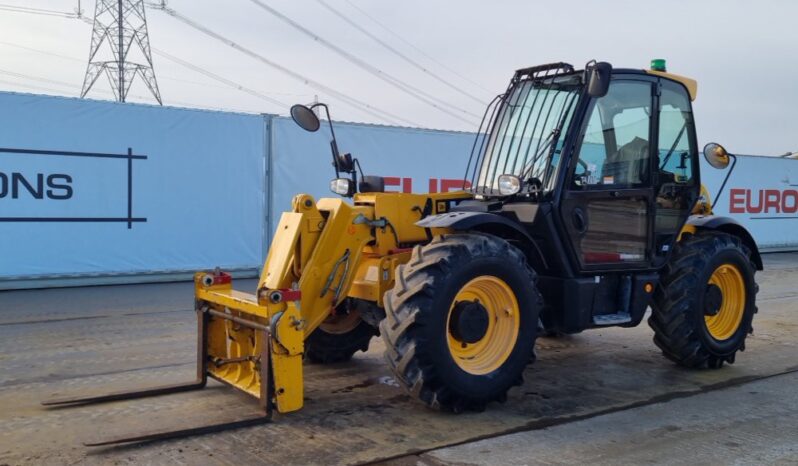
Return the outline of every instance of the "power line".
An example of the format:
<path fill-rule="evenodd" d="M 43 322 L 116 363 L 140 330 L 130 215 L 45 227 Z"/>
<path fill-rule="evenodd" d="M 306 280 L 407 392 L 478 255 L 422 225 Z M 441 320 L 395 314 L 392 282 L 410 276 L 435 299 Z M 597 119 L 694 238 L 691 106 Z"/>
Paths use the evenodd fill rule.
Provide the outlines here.
<path fill-rule="evenodd" d="M 431 61 L 454 75 L 492 95 L 495 91 L 488 89 L 434 58 L 419 47 L 407 40 L 400 34 L 394 31 L 356 5 L 350 0 L 345 0 L 350 6 L 377 25 Z"/>
<path fill-rule="evenodd" d="M 223 83 L 230 87 L 254 96 L 278 106 L 283 110 L 288 108 L 290 105 L 262 94 L 237 83 L 188 62 L 158 49 L 154 48 L 155 53 L 183 66 L 186 67 L 206 76 Z"/>
<path fill-rule="evenodd" d="M 394 124 L 401 123 L 412 126 L 423 126 L 418 123 L 414 122 L 380 109 L 322 84 L 293 71 L 239 45 L 233 41 L 185 17 L 162 4 L 149 4 L 155 8 L 160 9 L 188 25 L 238 50 L 243 53 L 285 73 L 294 78 L 321 91 L 325 92 L 347 104 L 383 121 Z M 173 56 L 167 56 L 166 52 L 153 49 L 156 53 L 238 90 L 279 105 L 284 109 L 286 104 L 216 74 Z M 83 62 L 83 60 L 46 51 L 4 41 L 0 41 L 2 44 L 69 60 Z M 56 12 L 52 9 L 53 15 L 73 19 L 79 19 L 91 25 L 92 21 L 79 15 Z M 39 89 L 59 93 L 64 92 L 48 88 L 4 81 L 5 83 L 33 89 Z M 43 11 L 33 11 L 27 8 L 21 7 L 14 12 L 38 14 L 50 13 Z M 26 79 L 42 80 L 47 78 L 37 78 L 24 75 Z M 73 87 L 70 83 L 58 82 L 58 85 Z M 172 101 L 173 103 L 194 106 L 195 104 Z M 103 90 L 98 90 L 103 93 L 110 93 Z M 142 96 L 134 95 L 133 97 L 142 98 Z M 0 3 L 0 10 L 4 6 Z M 48 81 L 54 83 L 52 79 Z M 203 83 L 196 84 L 208 85 Z"/>
<path fill-rule="evenodd" d="M 457 113 L 443 107 L 449 107 L 459 112 L 479 119 L 479 116 L 444 101 L 398 79 L 388 74 L 321 37 L 275 9 L 257 0 L 249 0 L 256 5 L 328 48 L 373 75 L 411 96 L 459 120 L 472 125 L 474 122 L 462 117 Z"/>
<path fill-rule="evenodd" d="M 22 45 L 4 41 L 0 41 L 0 44 L 21 49 L 60 58 L 72 61 L 83 63 L 85 62 L 85 60 L 74 57 L 59 54 L 43 50 L 25 46 Z"/>
<path fill-rule="evenodd" d="M 56 85 L 69 88 L 73 91 L 80 89 L 79 85 L 26 74 L 0 70 L 0 74 L 4 74 L 26 80 L 25 83 L 14 82 L 0 79 L 0 83 L 7 85 L 51 92 L 62 96 L 66 91 L 50 87 L 39 86 L 26 82 L 29 81 L 37 81 Z M 251 111 L 234 108 L 206 106 L 183 101 L 176 101 L 172 100 L 170 103 L 183 106 L 189 108 L 195 108 L 211 110 L 228 111 L 232 111 L 242 113 L 255 113 Z M 143 101 L 149 99 L 149 97 L 137 94 L 129 94 L 129 96 Z M 96 92 L 108 95 L 115 95 L 112 91 L 104 89 L 97 89 Z"/>
<path fill-rule="evenodd" d="M 453 90 L 467 97 L 484 106 L 488 104 L 478 97 L 464 90 L 438 75 L 381 39 L 350 18 L 346 15 L 333 7 L 323 0 L 315 0 L 323 7 L 342 20 L 396 55 L 419 70 Z"/>
<path fill-rule="evenodd" d="M 0 41 L 0 45 L 4 45 L 63 59 L 84 64 L 85 60 L 70 56 L 55 53 L 44 50 L 4 41 Z M 159 79 L 181 82 L 197 85 L 221 89 L 228 89 L 231 85 L 226 82 L 224 86 L 189 80 L 184 79 L 162 74 L 160 74 Z M 177 57 L 164 57 L 177 62 Z M 183 66 L 192 67 L 200 68 L 195 65 L 188 64 Z M 238 89 L 239 85 L 237 84 L 231 87 Z M 159 52 L 157 49 L 153 48 L 153 51 Z M 196 71 L 205 74 L 203 71 L 195 70 Z M 218 80 L 225 78 L 212 78 Z"/>
<path fill-rule="evenodd" d="M 169 7 L 162 7 L 161 10 L 178 20 L 198 31 L 237 50 L 242 53 L 271 67 L 291 77 L 319 90 L 337 98 L 377 118 L 394 124 L 398 121 L 413 126 L 421 126 L 411 121 L 375 107 L 365 102 L 338 91 L 269 59 L 202 25 L 186 17 Z"/>
<path fill-rule="evenodd" d="M 33 84 L 19 83 L 11 81 L 0 79 L 0 84 L 2 84 L 19 87 L 41 91 L 45 91 L 54 93 L 60 95 L 62 95 L 64 91 L 47 87 L 34 85 Z"/>
<path fill-rule="evenodd" d="M 0 74 L 3 74 L 24 79 L 28 79 L 45 83 L 58 85 L 66 87 L 75 88 L 79 87 L 79 85 L 74 83 L 69 83 L 64 81 L 54 80 L 46 78 L 28 75 L 26 74 L 0 69 Z"/>
<path fill-rule="evenodd" d="M 73 13 L 65 12 L 56 10 L 36 8 L 13 5 L 5 4 L 0 4 L 0 10 L 12 12 L 32 14 L 48 16 L 54 16 L 68 18 L 74 18 L 78 16 Z"/>
<path fill-rule="evenodd" d="M 223 86 L 216 85 L 194 81 L 186 80 L 161 74 L 160 79 L 183 82 L 204 86 L 222 89 L 226 89 L 231 88 L 254 96 L 279 106 L 282 111 L 290 106 L 290 105 L 257 91 L 225 78 L 191 63 L 156 48 L 151 48 L 155 53 L 171 61 L 224 84 Z M 4 41 L 0 41 L 0 44 L 50 56 L 56 57 L 75 62 L 84 63 L 84 60 L 78 58 L 51 52 L 44 50 Z"/>

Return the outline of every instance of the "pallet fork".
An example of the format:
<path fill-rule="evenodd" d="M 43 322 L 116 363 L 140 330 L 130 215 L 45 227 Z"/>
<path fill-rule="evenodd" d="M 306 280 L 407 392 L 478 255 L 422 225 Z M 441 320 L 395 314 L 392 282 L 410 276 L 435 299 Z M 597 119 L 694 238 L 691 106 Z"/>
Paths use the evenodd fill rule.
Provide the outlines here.
<path fill-rule="evenodd" d="M 212 273 L 198 272 L 195 276 L 195 307 L 198 319 L 197 360 L 197 378 L 191 382 L 95 396 L 54 399 L 43 402 L 44 406 L 54 408 L 141 398 L 202 389 L 210 377 L 246 393 L 259 401 L 260 410 L 256 415 L 240 420 L 173 431 L 145 433 L 86 443 L 91 446 L 151 441 L 183 437 L 261 423 L 270 420 L 273 411 L 285 413 L 301 409 L 304 401 L 303 366 L 304 340 L 322 323 L 347 296 L 361 261 L 365 245 L 373 239 L 372 227 L 366 219 L 374 217 L 373 206 L 351 206 L 338 199 L 323 199 L 316 203 L 311 196 L 302 194 L 294 198 L 293 211 L 284 213 L 280 221 L 259 281 L 256 295 L 233 290 L 231 275 L 217 270 Z"/>
<path fill-rule="evenodd" d="M 48 408 L 67 408 L 116 401 L 144 398 L 203 389 L 207 385 L 208 377 L 227 383 L 224 379 L 215 374 L 211 367 L 222 367 L 228 364 L 234 364 L 253 359 L 258 371 L 260 392 L 259 401 L 260 411 L 250 416 L 232 421 L 210 424 L 178 430 L 145 432 L 124 436 L 88 442 L 84 442 L 85 446 L 106 446 L 119 444 L 148 442 L 187 437 L 260 424 L 271 420 L 273 410 L 271 393 L 273 385 L 270 380 L 269 362 L 270 358 L 269 345 L 271 337 L 271 328 L 227 313 L 220 312 L 204 305 L 196 310 L 198 323 L 197 354 L 197 378 L 190 382 L 158 386 L 143 389 L 114 392 L 96 396 L 55 398 L 41 403 Z M 212 322 L 229 322 L 249 329 L 260 334 L 264 344 L 258 356 L 225 360 L 208 358 L 208 329 Z M 216 273 L 218 277 L 226 276 Z"/>

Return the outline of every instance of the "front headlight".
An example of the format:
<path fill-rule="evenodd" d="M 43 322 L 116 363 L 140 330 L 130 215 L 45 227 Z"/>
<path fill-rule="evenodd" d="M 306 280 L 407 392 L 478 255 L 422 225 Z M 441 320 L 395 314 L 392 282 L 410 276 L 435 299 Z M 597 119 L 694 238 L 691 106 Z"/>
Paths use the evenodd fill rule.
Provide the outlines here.
<path fill-rule="evenodd" d="M 334 193 L 347 197 L 351 197 L 354 193 L 354 187 L 350 179 L 342 178 L 333 179 L 330 183 L 330 190 Z"/>
<path fill-rule="evenodd" d="M 498 180 L 499 192 L 502 195 L 507 196 L 515 194 L 519 192 L 521 188 L 521 181 L 519 177 L 512 175 L 505 174 L 499 176 Z"/>

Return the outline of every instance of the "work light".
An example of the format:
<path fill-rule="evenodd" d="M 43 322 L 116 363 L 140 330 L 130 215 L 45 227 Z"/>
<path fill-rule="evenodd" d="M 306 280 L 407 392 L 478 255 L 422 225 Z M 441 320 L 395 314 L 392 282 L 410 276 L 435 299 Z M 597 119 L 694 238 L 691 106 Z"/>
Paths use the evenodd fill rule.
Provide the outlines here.
<path fill-rule="evenodd" d="M 513 175 L 504 174 L 499 176 L 498 180 L 499 192 L 502 195 L 507 196 L 515 194 L 519 192 L 521 187 L 521 180 L 517 176 Z"/>
<path fill-rule="evenodd" d="M 354 193 L 354 187 L 350 179 L 342 178 L 335 178 L 330 183 L 330 190 L 334 193 L 347 197 L 351 197 Z"/>

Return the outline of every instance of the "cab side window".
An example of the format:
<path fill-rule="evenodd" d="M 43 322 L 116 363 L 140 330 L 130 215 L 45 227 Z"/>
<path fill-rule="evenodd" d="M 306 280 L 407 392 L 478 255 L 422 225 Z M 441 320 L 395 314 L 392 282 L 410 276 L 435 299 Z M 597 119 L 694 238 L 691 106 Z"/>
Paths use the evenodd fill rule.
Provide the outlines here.
<path fill-rule="evenodd" d="M 580 149 L 574 180 L 574 184 L 580 187 L 613 189 L 645 185 L 649 183 L 649 155 L 650 125 L 652 102 L 651 83 L 636 81 L 618 81 L 611 84 L 608 94 L 596 100 L 591 112 Z"/>
<path fill-rule="evenodd" d="M 696 184 L 694 169 L 697 153 L 691 105 L 687 91 L 681 85 L 665 80 L 661 80 L 661 86 L 657 164 L 656 208 L 655 227 L 655 264 L 662 264 L 665 260 L 670 248 L 697 197 L 698 188 Z"/>
<path fill-rule="evenodd" d="M 687 95 L 673 83 L 665 81 L 662 87 L 660 102 L 658 155 L 660 176 L 665 178 L 666 182 L 681 183 L 689 183 L 692 179 L 692 158 L 696 155 L 691 153 L 688 130 L 692 121 L 691 107 Z"/>

